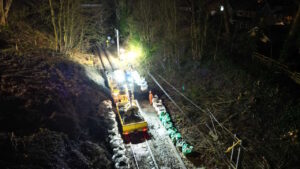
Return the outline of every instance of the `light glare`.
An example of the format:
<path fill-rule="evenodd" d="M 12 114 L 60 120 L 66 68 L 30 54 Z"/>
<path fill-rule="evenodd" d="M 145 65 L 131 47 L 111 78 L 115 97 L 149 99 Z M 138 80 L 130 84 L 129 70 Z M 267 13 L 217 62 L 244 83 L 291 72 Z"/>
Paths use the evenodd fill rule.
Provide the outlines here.
<path fill-rule="evenodd" d="M 222 4 L 220 7 L 220 11 L 224 11 L 224 6 Z"/>
<path fill-rule="evenodd" d="M 118 83 L 122 83 L 125 82 L 125 76 L 124 72 L 120 70 L 116 70 L 115 72 L 114 70 L 114 78 Z"/>

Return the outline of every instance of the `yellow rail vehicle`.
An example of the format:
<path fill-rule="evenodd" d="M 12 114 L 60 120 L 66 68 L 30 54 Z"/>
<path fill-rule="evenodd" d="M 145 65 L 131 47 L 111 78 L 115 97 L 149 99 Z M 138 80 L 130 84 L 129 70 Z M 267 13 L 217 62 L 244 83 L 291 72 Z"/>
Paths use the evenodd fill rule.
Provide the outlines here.
<path fill-rule="evenodd" d="M 129 94 L 128 91 L 127 86 L 119 83 L 114 80 L 113 76 L 108 76 L 108 82 L 110 89 L 111 95 L 115 103 L 122 102 L 127 102 L 129 97 L 128 98 Z"/>
<path fill-rule="evenodd" d="M 126 135 L 133 132 L 146 132 L 148 127 L 147 123 L 141 115 L 137 106 L 137 101 L 133 99 L 132 103 L 128 102 L 120 102 L 116 104 L 117 109 L 117 113 L 121 123 L 122 129 L 122 134 L 125 135 Z"/>
<path fill-rule="evenodd" d="M 115 88 L 112 89 L 111 92 L 112 97 L 115 103 L 122 102 L 128 102 L 129 100 L 129 94 L 127 89 L 122 87 L 120 88 L 115 87 Z"/>
<path fill-rule="evenodd" d="M 114 78 L 113 73 L 107 76 L 109 87 L 110 87 L 111 95 L 116 105 L 117 110 L 117 114 L 121 124 L 122 132 L 123 135 L 128 135 L 129 133 L 136 132 L 147 132 L 148 127 L 147 123 L 142 116 L 141 117 L 140 111 L 137 105 L 137 100 L 133 100 L 133 96 L 131 97 L 131 101 L 129 96 L 130 94 L 126 83 L 121 83 L 119 82 Z"/>

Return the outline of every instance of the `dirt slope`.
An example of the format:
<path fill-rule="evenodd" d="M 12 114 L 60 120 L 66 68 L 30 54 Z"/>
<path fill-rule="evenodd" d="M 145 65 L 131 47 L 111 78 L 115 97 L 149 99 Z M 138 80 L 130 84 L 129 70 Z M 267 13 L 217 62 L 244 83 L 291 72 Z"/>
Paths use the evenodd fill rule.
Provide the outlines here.
<path fill-rule="evenodd" d="M 23 56 L 0 56 L 0 161 L 0 168 L 107 168 L 111 168 L 112 164 L 110 160 L 111 155 L 105 142 L 106 132 L 106 124 L 103 118 L 104 115 L 100 106 L 101 101 L 108 98 L 104 93 L 102 88 L 87 77 L 84 68 L 77 64 L 54 54 L 50 54 L 39 52 Z"/>

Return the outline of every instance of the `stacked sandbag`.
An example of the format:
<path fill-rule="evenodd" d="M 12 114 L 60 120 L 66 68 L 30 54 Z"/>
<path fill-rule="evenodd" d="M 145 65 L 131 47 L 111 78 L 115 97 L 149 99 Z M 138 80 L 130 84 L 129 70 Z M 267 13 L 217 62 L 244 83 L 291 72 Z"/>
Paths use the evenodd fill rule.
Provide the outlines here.
<path fill-rule="evenodd" d="M 119 132 L 115 114 L 112 110 L 112 105 L 111 101 L 106 101 L 102 102 L 106 105 L 107 110 L 109 110 L 108 113 L 106 120 L 108 121 L 109 127 L 108 131 L 109 135 L 109 142 L 113 150 L 113 155 L 112 159 L 115 164 L 115 168 L 118 169 L 129 169 L 130 167 L 129 162 L 129 158 L 125 156 L 126 150 L 126 149 L 122 138 Z"/>
<path fill-rule="evenodd" d="M 189 154 L 192 152 L 193 148 L 193 146 L 189 145 L 182 137 L 181 135 L 175 127 L 174 127 L 170 116 L 167 112 L 165 107 L 162 103 L 162 100 L 158 98 L 158 97 L 156 94 L 152 100 L 153 106 L 157 113 L 162 124 L 165 128 L 166 129 L 168 134 L 172 141 L 175 146 L 181 148 L 182 153 L 185 155 Z"/>

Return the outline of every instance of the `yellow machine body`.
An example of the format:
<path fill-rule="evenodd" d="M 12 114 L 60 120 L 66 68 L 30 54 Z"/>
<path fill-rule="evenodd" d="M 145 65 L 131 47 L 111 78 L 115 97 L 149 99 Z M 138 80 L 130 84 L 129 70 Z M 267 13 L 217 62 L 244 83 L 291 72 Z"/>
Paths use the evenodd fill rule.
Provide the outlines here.
<path fill-rule="evenodd" d="M 130 104 L 129 93 L 128 88 L 123 84 L 118 84 L 112 76 L 108 76 L 108 83 L 110 88 L 111 94 L 112 97 L 116 105 L 117 113 L 119 119 L 121 124 L 122 132 L 123 135 L 126 135 L 130 133 L 137 132 L 146 132 L 148 128 L 148 124 L 147 123 L 142 117 L 139 111 L 140 111 L 137 105 L 137 100 L 133 100 Z M 129 114 L 135 114 L 142 119 L 132 122 L 126 122 L 124 121 L 124 117 Z"/>

